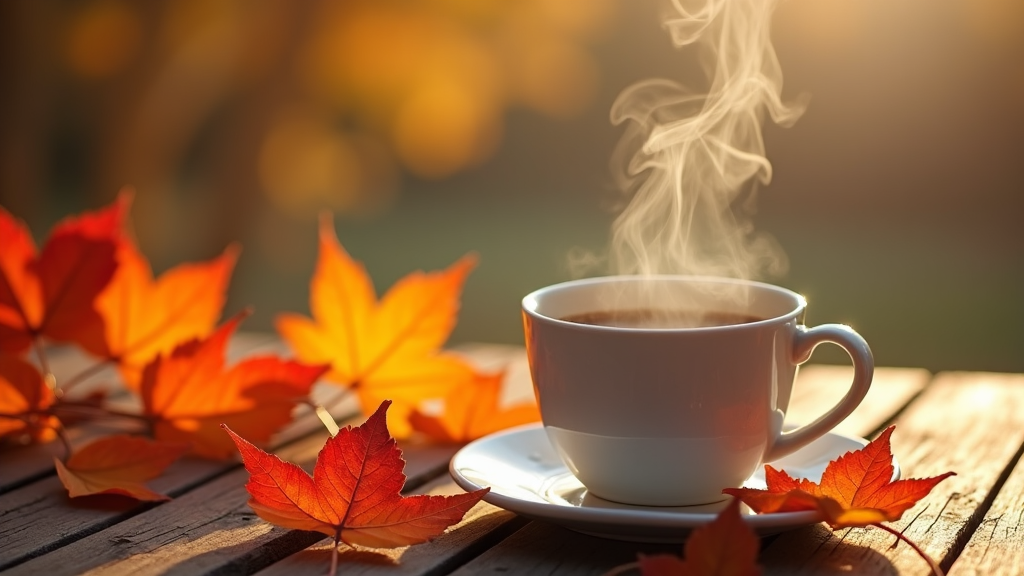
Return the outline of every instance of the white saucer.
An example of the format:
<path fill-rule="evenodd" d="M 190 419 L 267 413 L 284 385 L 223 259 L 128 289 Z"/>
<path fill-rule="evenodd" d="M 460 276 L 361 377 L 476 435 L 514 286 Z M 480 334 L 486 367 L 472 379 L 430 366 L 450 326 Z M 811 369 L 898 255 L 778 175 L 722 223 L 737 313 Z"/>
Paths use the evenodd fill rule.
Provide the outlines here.
<path fill-rule="evenodd" d="M 636 506 L 607 501 L 587 493 L 586 489 L 569 471 L 550 444 L 541 424 L 531 424 L 490 435 L 466 445 L 451 459 L 450 472 L 456 483 L 468 491 L 490 486 L 490 492 L 482 499 L 494 505 L 527 517 L 549 521 L 579 532 L 610 539 L 650 542 L 681 542 L 689 531 L 713 520 L 728 501 L 707 505 L 683 507 L 658 507 Z M 794 477 L 819 481 L 828 462 L 849 451 L 860 449 L 868 443 L 865 439 L 830 433 L 789 456 L 772 463 L 773 467 L 784 470 Z M 740 506 L 745 520 L 758 535 L 767 535 L 822 521 L 817 512 L 793 512 L 756 515 L 745 506 Z M 765 488 L 763 465 L 743 486 Z M 894 460 L 894 480 L 900 476 L 899 464 Z"/>

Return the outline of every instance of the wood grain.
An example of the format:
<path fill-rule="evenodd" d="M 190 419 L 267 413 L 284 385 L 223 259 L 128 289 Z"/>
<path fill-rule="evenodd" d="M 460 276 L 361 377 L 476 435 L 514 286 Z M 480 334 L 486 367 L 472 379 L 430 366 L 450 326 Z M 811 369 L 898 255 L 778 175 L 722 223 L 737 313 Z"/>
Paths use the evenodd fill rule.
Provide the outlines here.
<path fill-rule="evenodd" d="M 422 574 L 444 574 L 471 558 L 478 555 L 495 543 L 525 525 L 527 521 L 511 513 L 481 501 L 470 510 L 460 522 L 434 541 L 407 547 L 377 550 L 355 549 L 342 544 L 339 558 L 340 572 L 348 576 L 408 576 Z M 332 539 L 325 538 L 310 548 L 299 552 L 259 572 L 259 576 L 322 576 L 330 564 Z M 452 494 L 464 492 L 446 476 L 442 476 L 415 493 Z"/>
<path fill-rule="evenodd" d="M 309 546 L 321 539 L 322 535 L 276 528 L 256 517 L 247 505 L 248 495 L 244 487 L 249 475 L 244 469 L 234 469 L 173 500 L 142 512 L 89 535 L 77 534 L 73 542 L 13 567 L 9 574 L 53 574 L 102 572 L 129 573 L 133 575 L 178 573 L 191 574 L 220 570 L 249 572 Z M 410 489 L 444 473 L 455 447 L 425 446 L 407 454 L 406 472 Z M 282 448 L 278 454 L 284 459 L 297 462 L 310 469 L 326 439 L 326 433 L 317 433 Z"/>
<path fill-rule="evenodd" d="M 555 574 L 569 576 L 597 575 L 604 574 L 614 567 L 636 561 L 638 554 L 682 553 L 682 546 L 670 544 L 644 544 L 602 539 L 578 533 L 547 522 L 534 521 L 505 540 L 454 572 L 453 576 L 464 576 L 494 574 Z"/>
<path fill-rule="evenodd" d="M 10 451 L 3 453 L 0 468 L 0 567 L 10 567 L 4 574 L 188 574 L 259 573 L 264 576 L 322 574 L 330 564 L 330 542 L 319 534 L 275 528 L 256 517 L 247 506 L 246 472 L 235 463 L 180 462 L 151 486 L 179 496 L 171 502 L 145 506 L 90 499 L 70 501 L 49 469 L 51 457 L 43 446 L 26 449 L 31 465 L 14 471 Z M 836 431 L 854 436 L 872 436 L 893 421 L 897 426 L 892 445 L 906 477 L 930 476 L 949 470 L 958 472 L 892 526 L 920 544 L 954 576 L 1020 574 L 1024 556 L 1024 375 L 946 372 L 933 378 L 924 370 L 879 368 L 866 400 Z M 679 545 L 649 545 L 607 540 L 579 534 L 545 522 L 529 521 L 481 502 L 457 527 L 430 543 L 389 551 L 344 549 L 340 573 L 364 575 L 515 574 L 601 574 L 616 566 L 634 561 L 637 553 L 681 553 Z M 879 529 L 832 530 L 817 524 L 766 539 L 760 558 L 765 574 L 928 574 L 928 566 L 903 543 L 892 549 L 893 537 Z M 807 423 L 847 392 L 850 368 L 818 365 L 801 368 L 787 421 Z M 458 490 L 446 475 L 447 463 L 457 447 L 406 443 L 408 490 L 441 493 Z M 533 396 L 522 347 L 477 345 L 460 350 L 485 370 L 508 369 L 506 401 L 515 402 Z M 306 414 L 281 439 L 288 443 L 277 452 L 310 468 L 325 438 L 318 422 Z M 272 337 L 254 346 L 279 346 Z M 252 351 L 254 344 L 244 340 L 241 348 Z M 319 393 L 337 393 L 330 386 Z"/>
<path fill-rule="evenodd" d="M 889 524 L 920 545 L 936 560 L 948 563 L 959 554 L 959 542 L 981 519 L 982 505 L 1024 443 L 1024 387 L 1020 376 L 974 373 L 947 373 L 939 375 L 923 394 L 897 419 L 892 441 L 894 453 L 902 466 L 904 477 L 928 477 L 952 470 L 959 474 L 937 485 L 933 492 L 904 515 L 903 520 Z M 892 548 L 894 537 L 878 529 L 850 529 L 834 533 L 820 525 L 782 534 L 761 553 L 766 575 L 863 573 L 868 574 L 929 574 L 928 565 L 905 544 Z"/>
<path fill-rule="evenodd" d="M 153 504 L 139 503 L 131 499 L 114 496 L 94 496 L 70 499 L 56 475 L 48 475 L 34 482 L 0 496 L 0 569 L 7 568 L 56 549 L 152 508 Z M 155 490 L 174 498 L 232 470 L 239 470 L 241 466 L 237 461 L 211 461 L 192 458 L 187 458 L 173 464 L 162 476 L 147 484 Z M 324 442 L 323 427 L 315 416 L 307 416 L 297 420 L 283 436 L 287 438 L 304 432 L 305 437 L 290 444 L 285 444 L 280 453 L 305 455 L 311 445 L 317 452 Z M 344 407 L 352 414 L 353 405 Z"/>
<path fill-rule="evenodd" d="M 54 474 L 53 457 L 65 457 L 63 445 L 58 441 L 40 446 L 4 447 L 0 469 L 0 495 L 40 479 Z M 113 365 L 108 365 L 69 391 L 69 397 L 80 398 L 94 391 L 105 390 L 109 392 L 108 401 L 111 407 L 128 412 L 140 412 L 139 398 L 123 389 L 118 372 Z M 286 346 L 274 334 L 250 333 L 238 333 L 232 338 L 227 351 L 228 364 L 232 364 L 252 354 L 268 354 L 291 355 Z M 97 360 L 72 346 L 47 347 L 48 365 L 59 383 L 67 382 L 96 364 Z M 120 421 L 110 421 L 69 428 L 68 437 L 73 447 L 81 446 L 98 437 L 118 432 L 138 432 L 137 424 Z M 283 431 L 276 440 L 277 445 L 312 432 L 320 424 L 315 418 L 298 418 L 291 426 Z M 321 385 L 315 389 L 314 401 L 330 404 L 338 395 L 338 387 Z M 348 401 L 334 413 L 349 416 L 356 412 L 354 401 Z M 0 502 L 0 510 L 6 509 Z"/>
<path fill-rule="evenodd" d="M 877 432 L 925 387 L 931 379 L 931 375 L 927 370 L 910 368 L 877 368 L 867 396 L 854 412 L 835 428 L 835 432 L 856 436 L 869 436 Z M 822 365 L 806 365 L 799 370 L 786 422 L 807 423 L 819 416 L 830 407 L 835 405 L 848 390 L 852 380 L 853 368 L 848 366 Z"/>
<path fill-rule="evenodd" d="M 681 553 L 680 545 L 642 544 L 607 540 L 576 533 L 545 522 L 535 521 L 465 565 L 453 574 L 543 574 L 592 575 L 603 574 L 615 566 L 635 561 L 638 553 Z M 846 433 L 862 436 L 878 430 L 904 408 L 907 401 L 915 396 L 928 384 L 929 374 L 924 370 L 879 369 L 867 400 L 845 422 Z M 811 366 L 801 371 L 791 404 L 790 416 L 798 421 L 808 421 L 825 410 L 844 394 L 849 382 L 849 369 L 833 366 Z"/>
<path fill-rule="evenodd" d="M 1018 576 L 1024 572 L 1024 462 L 1020 459 L 1022 450 L 1016 453 L 1017 461 L 1005 482 L 991 496 L 993 501 L 962 552 L 952 563 L 947 576 Z M 1008 385 L 1024 388 L 1024 376 L 1016 376 L 1016 383 Z"/>
<path fill-rule="evenodd" d="M 0 495 L 36 480 L 53 474 L 53 457 L 64 457 L 65 450 L 61 442 L 55 441 L 44 445 L 32 445 L 16 447 L 4 446 L 0 469 Z M 68 346 L 49 348 L 48 361 L 51 370 L 58 378 L 58 382 L 69 379 L 92 365 L 94 361 L 78 350 Z M 106 367 L 89 380 L 69 393 L 69 397 L 82 398 L 90 392 L 106 388 L 106 383 L 114 381 L 119 377 L 113 367 Z M 109 429 L 94 426 L 87 428 L 72 428 L 67 432 L 72 445 L 83 444 L 101 435 L 110 433 Z M 125 430 L 123 426 L 117 426 L 117 431 Z"/>

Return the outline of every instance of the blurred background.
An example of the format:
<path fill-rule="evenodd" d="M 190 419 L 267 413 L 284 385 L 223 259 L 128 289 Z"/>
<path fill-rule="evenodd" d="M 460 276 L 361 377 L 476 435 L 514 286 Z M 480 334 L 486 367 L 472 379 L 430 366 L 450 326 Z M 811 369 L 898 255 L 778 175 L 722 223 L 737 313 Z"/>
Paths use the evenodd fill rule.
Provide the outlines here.
<path fill-rule="evenodd" d="M 317 253 L 316 213 L 333 210 L 340 241 L 371 273 L 380 292 L 410 270 L 443 268 L 471 250 L 481 259 L 466 286 L 460 321 L 451 341 L 521 342 L 519 301 L 529 290 L 570 278 L 569 253 L 604 249 L 620 195 L 613 187 L 608 160 L 621 131 L 607 120 L 611 103 L 623 88 L 649 76 L 703 83 L 694 52 L 674 49 L 659 22 L 661 6 L 656 0 L 139 0 L 10 0 L 0 3 L 0 204 L 29 224 L 39 240 L 62 215 L 107 204 L 126 183 L 137 189 L 133 218 L 138 241 L 159 272 L 177 263 L 211 258 L 236 239 L 244 246 L 227 311 L 255 305 L 248 330 L 271 330 L 274 314 L 284 310 L 307 312 L 308 285 Z M 1024 3 L 1014 0 L 786 0 L 776 13 L 773 32 L 789 98 L 810 95 L 808 112 L 793 128 L 766 127 L 767 154 L 775 169 L 774 182 L 759 191 L 756 228 L 777 238 L 789 257 L 789 273 L 770 280 L 808 295 L 809 322 L 846 321 L 867 337 L 880 365 L 1024 372 Z M 838 353 L 820 351 L 815 360 L 841 363 Z"/>

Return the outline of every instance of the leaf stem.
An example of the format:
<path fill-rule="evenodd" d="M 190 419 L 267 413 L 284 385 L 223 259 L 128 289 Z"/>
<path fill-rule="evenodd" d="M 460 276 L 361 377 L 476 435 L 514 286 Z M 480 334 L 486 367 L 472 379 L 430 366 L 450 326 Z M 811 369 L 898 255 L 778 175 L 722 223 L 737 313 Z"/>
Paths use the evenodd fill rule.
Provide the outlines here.
<path fill-rule="evenodd" d="M 84 402 L 76 401 L 63 401 L 58 405 L 61 409 L 66 408 L 84 410 L 89 410 L 111 416 L 128 418 L 146 420 L 150 420 L 151 418 L 142 414 L 131 412 L 126 412 L 100 406 Z"/>
<path fill-rule="evenodd" d="M 58 417 L 56 425 L 44 424 L 42 427 L 53 429 L 58 438 L 62 443 L 65 453 L 64 457 L 61 462 L 66 462 L 71 454 L 71 447 L 63 424 Z M 39 415 L 51 416 L 52 414 L 46 411 L 30 411 L 22 413 L 10 413 L 0 412 L 0 418 L 4 418 L 18 420 L 24 423 L 26 427 L 32 428 L 33 424 L 33 420 L 30 416 Z"/>
<path fill-rule="evenodd" d="M 72 454 L 72 449 L 64 427 L 63 423 L 58 421 L 58 425 L 54 427 L 54 431 L 64 447 L 65 454 L 61 461 L 66 464 Z"/>
<path fill-rule="evenodd" d="M 317 416 L 333 437 L 338 433 L 339 428 L 331 412 L 336 407 L 351 394 L 351 388 L 345 388 L 341 390 L 339 395 L 326 404 L 317 404 L 310 398 L 305 398 L 302 403 L 311 409 Z"/>
<path fill-rule="evenodd" d="M 32 345 L 40 364 L 43 373 L 44 381 L 48 387 L 54 394 L 58 398 L 62 396 L 63 392 L 57 384 L 56 378 L 51 369 L 43 346 L 39 335 L 34 335 L 32 339 Z"/>
<path fill-rule="evenodd" d="M 340 429 L 333 417 L 326 408 L 320 405 L 315 405 L 314 408 L 315 412 L 332 437 L 337 435 Z"/>
<path fill-rule="evenodd" d="M 103 370 L 111 361 L 111 359 L 105 359 L 92 365 L 69 379 L 63 386 L 64 392 L 70 389 L 93 376 Z"/>
<path fill-rule="evenodd" d="M 871 524 L 897 537 L 897 541 L 901 540 L 908 544 L 919 556 L 927 562 L 932 571 L 935 576 L 944 576 L 944 573 L 935 561 L 921 549 L 918 545 L 908 538 L 902 533 L 880 523 Z"/>
<path fill-rule="evenodd" d="M 341 525 L 336 530 L 334 540 L 334 544 L 332 548 L 332 557 L 330 570 L 328 576 L 336 576 L 337 573 L 338 559 L 339 554 L 338 549 L 340 542 Z"/>

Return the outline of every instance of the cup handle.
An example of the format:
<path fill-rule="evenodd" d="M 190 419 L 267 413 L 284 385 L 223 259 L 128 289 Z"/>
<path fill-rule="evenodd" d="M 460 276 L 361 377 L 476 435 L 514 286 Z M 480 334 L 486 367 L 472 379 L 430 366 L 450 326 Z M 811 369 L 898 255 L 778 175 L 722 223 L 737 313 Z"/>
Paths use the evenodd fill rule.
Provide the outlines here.
<path fill-rule="evenodd" d="M 766 463 L 783 457 L 799 449 L 827 433 L 853 412 L 866 396 L 872 380 L 874 367 L 873 355 L 866 341 L 850 327 L 839 324 L 824 324 L 810 329 L 798 324 L 794 337 L 792 361 L 796 364 L 802 364 L 809 359 L 815 347 L 823 343 L 833 343 L 844 349 L 850 356 L 854 369 L 853 381 L 847 394 L 830 410 L 812 422 L 793 431 L 780 433 L 773 446 L 764 458 Z"/>

